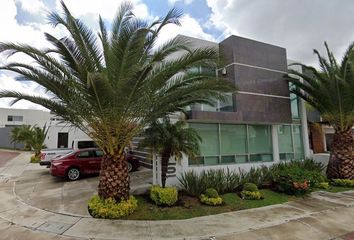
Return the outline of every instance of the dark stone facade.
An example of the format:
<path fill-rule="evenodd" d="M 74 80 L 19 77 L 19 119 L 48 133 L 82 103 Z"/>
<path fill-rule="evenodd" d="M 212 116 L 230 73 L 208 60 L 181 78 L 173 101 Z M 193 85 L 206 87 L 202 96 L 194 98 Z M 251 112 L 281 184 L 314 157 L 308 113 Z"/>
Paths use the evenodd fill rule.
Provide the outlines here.
<path fill-rule="evenodd" d="M 189 121 L 195 121 L 199 122 L 204 121 L 211 122 L 248 123 L 268 124 L 285 123 L 292 123 L 288 83 L 283 77 L 287 70 L 287 63 L 286 50 L 280 47 L 235 36 L 231 36 L 219 44 L 219 49 L 225 61 L 226 71 L 227 72 L 225 76 L 228 80 L 233 82 L 238 88 L 239 93 L 234 94 L 233 98 L 234 104 L 234 112 L 211 112 L 192 110 L 189 115 Z M 253 95 L 251 93 L 280 96 L 282 97 L 276 97 Z M 218 74 L 221 75 L 221 70 Z"/>

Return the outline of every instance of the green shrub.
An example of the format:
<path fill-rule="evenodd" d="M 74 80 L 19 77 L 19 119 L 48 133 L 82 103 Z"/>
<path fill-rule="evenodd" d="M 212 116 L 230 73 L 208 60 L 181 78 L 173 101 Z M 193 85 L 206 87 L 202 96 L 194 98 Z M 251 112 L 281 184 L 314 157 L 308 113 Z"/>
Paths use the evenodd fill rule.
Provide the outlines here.
<path fill-rule="evenodd" d="M 171 206 L 175 204 L 177 202 L 178 198 L 178 193 L 175 187 L 167 187 L 163 188 L 157 185 L 155 185 L 151 187 L 150 192 L 150 198 L 154 201 L 156 205 L 164 205 Z"/>
<path fill-rule="evenodd" d="M 38 156 L 32 155 L 30 158 L 30 163 L 39 163 L 40 161 L 40 157 Z"/>
<path fill-rule="evenodd" d="M 245 183 L 243 186 L 243 191 L 256 192 L 258 191 L 258 189 L 257 185 L 256 185 L 253 183 Z"/>
<path fill-rule="evenodd" d="M 317 186 L 318 188 L 323 189 L 329 189 L 330 187 L 328 182 L 320 182 Z"/>
<path fill-rule="evenodd" d="M 205 195 L 209 198 L 215 198 L 219 197 L 219 196 L 218 192 L 214 189 L 212 188 L 208 188 L 207 190 L 206 188 Z"/>
<path fill-rule="evenodd" d="M 312 188 L 316 186 L 325 179 L 321 173 L 316 170 L 308 170 L 301 167 L 301 165 L 295 164 L 280 164 L 272 169 L 273 181 L 278 191 L 287 193 L 288 194 L 300 195 L 305 194 L 312 190 Z"/>
<path fill-rule="evenodd" d="M 350 180 L 352 179 L 332 179 L 332 184 L 336 186 L 350 187 L 354 187 L 354 179 Z"/>
<path fill-rule="evenodd" d="M 214 206 L 221 205 L 223 203 L 223 199 L 222 198 L 218 196 L 219 197 L 209 197 L 203 194 L 202 195 L 201 193 L 200 198 L 201 203 L 208 205 Z"/>
<path fill-rule="evenodd" d="M 247 172 L 240 170 L 240 179 L 241 185 L 242 185 L 248 182 L 256 184 L 258 187 L 262 187 L 262 185 L 268 185 L 271 183 L 272 179 L 272 175 L 270 169 L 266 166 L 262 166 L 260 167 L 251 167 L 251 169 Z"/>
<path fill-rule="evenodd" d="M 241 195 L 242 199 L 251 200 L 260 200 L 264 198 L 261 192 L 259 191 L 249 191 L 243 190 L 241 193 Z"/>
<path fill-rule="evenodd" d="M 198 197 L 203 193 L 209 188 L 213 188 L 219 193 L 223 193 L 232 192 L 236 189 L 240 187 L 240 174 L 237 173 L 228 169 L 226 171 L 222 169 L 214 170 L 203 171 L 199 174 L 192 170 L 192 171 L 185 172 L 177 179 L 179 180 L 181 189 L 186 193 L 191 196 Z"/>
<path fill-rule="evenodd" d="M 95 195 L 89 200 L 88 205 L 88 207 L 90 212 L 93 217 L 98 218 L 113 219 L 117 219 L 132 214 L 136 209 L 138 205 L 138 203 L 134 196 L 130 196 L 128 200 L 123 200 L 117 203 L 114 199 L 110 198 L 106 199 L 101 199 L 99 196 Z"/>

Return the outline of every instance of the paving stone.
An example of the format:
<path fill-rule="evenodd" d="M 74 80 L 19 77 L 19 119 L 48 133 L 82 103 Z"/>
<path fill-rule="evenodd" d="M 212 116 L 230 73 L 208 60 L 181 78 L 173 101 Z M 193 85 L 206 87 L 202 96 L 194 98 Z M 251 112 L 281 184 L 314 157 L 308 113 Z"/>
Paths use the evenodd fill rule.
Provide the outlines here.
<path fill-rule="evenodd" d="M 44 223 L 37 228 L 37 230 L 54 233 L 57 234 L 61 234 L 65 232 L 67 230 L 73 225 L 71 224 L 63 223 L 59 222 L 55 222 L 49 221 Z"/>

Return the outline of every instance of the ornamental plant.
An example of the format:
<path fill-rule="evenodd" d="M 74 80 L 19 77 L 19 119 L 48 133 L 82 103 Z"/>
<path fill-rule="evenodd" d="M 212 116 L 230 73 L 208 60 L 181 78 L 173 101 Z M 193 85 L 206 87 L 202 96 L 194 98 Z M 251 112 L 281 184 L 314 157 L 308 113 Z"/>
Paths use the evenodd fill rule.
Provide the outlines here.
<path fill-rule="evenodd" d="M 253 200 L 259 200 L 264 198 L 263 195 L 258 189 L 257 185 L 256 185 L 252 183 L 245 183 L 243 187 L 243 189 L 241 193 L 241 197 L 242 199 Z"/>
<path fill-rule="evenodd" d="M 88 204 L 88 208 L 91 215 L 95 218 L 116 219 L 127 216 L 131 214 L 137 209 L 138 203 L 134 196 L 130 196 L 128 200 L 124 200 L 124 199 L 119 202 L 112 198 L 103 199 L 96 195 L 95 195 L 89 200 Z"/>
<path fill-rule="evenodd" d="M 157 185 L 155 185 L 151 187 L 150 192 L 150 196 L 151 200 L 155 202 L 156 205 L 164 205 L 171 206 L 175 204 L 177 202 L 178 198 L 178 193 L 176 188 L 172 187 L 167 187 L 163 188 Z"/>
<path fill-rule="evenodd" d="M 214 206 L 221 205 L 223 203 L 223 199 L 221 198 L 216 190 L 212 188 L 208 188 L 205 192 L 205 193 L 200 195 L 200 201 L 204 204 Z"/>

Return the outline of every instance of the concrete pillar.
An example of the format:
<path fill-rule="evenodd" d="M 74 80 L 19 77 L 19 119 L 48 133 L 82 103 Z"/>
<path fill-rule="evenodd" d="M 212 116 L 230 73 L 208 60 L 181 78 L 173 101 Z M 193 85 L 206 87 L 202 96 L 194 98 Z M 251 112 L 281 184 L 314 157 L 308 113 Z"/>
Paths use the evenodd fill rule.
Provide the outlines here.
<path fill-rule="evenodd" d="M 300 115 L 302 128 L 302 135 L 304 154 L 305 158 L 307 158 L 311 157 L 309 142 L 308 124 L 307 121 L 307 115 L 305 103 L 303 99 L 299 99 L 299 105 Z"/>
<path fill-rule="evenodd" d="M 273 154 L 273 159 L 274 163 L 280 162 L 279 154 L 279 150 L 278 133 L 278 125 L 271 125 L 272 142 Z"/>

